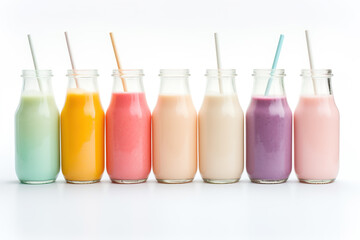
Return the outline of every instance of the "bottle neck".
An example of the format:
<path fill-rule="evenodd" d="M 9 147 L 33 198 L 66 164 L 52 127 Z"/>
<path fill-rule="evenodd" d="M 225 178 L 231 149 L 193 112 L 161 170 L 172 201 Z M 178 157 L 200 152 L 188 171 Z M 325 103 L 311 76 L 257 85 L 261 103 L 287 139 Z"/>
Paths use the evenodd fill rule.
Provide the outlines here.
<path fill-rule="evenodd" d="M 160 70 L 161 83 L 160 88 L 160 95 L 189 95 L 190 93 L 188 81 L 189 73 L 190 72 L 186 69 L 173 70 L 165 69 L 167 70 L 162 69 L 164 70 Z"/>
<path fill-rule="evenodd" d="M 253 96 L 274 97 L 284 97 L 285 95 L 284 82 L 283 82 L 285 74 L 283 69 L 278 69 L 274 70 L 268 69 L 255 69 L 253 73 L 254 78 L 253 91 Z"/>
<path fill-rule="evenodd" d="M 78 70 L 72 71 L 74 70 L 68 70 L 68 74 L 67 75 L 69 79 L 68 86 L 68 90 L 73 89 L 75 89 L 87 92 L 98 92 L 97 79 L 98 75 L 97 70 Z"/>
<path fill-rule="evenodd" d="M 52 95 L 52 91 L 51 80 L 52 74 L 51 70 L 23 70 L 22 75 L 23 79 L 23 83 L 22 94 L 41 94 Z"/>
<path fill-rule="evenodd" d="M 122 93 L 126 92 L 131 93 L 137 93 L 144 92 L 143 82 L 142 81 L 142 77 L 144 76 L 143 72 L 144 71 L 140 69 L 136 70 L 121 70 L 115 69 L 117 70 L 113 70 L 113 75 L 114 79 L 113 86 L 113 93 Z"/>
<path fill-rule="evenodd" d="M 318 69 L 311 70 L 313 71 L 306 69 L 308 70 L 302 70 L 302 84 L 301 95 L 304 96 L 328 96 L 333 94 L 331 82 L 332 73 L 331 69 L 322 69 L 316 70 Z"/>
<path fill-rule="evenodd" d="M 208 69 L 206 73 L 207 78 L 206 95 L 236 95 L 236 90 L 235 81 L 236 71 L 233 69 Z"/>

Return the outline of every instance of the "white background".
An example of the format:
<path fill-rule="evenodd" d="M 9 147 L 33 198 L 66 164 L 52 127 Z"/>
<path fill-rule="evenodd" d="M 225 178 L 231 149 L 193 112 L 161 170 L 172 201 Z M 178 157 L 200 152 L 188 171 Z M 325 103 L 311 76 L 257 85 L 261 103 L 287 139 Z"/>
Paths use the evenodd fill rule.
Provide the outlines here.
<path fill-rule="evenodd" d="M 358 136 L 359 132 L 359 109 L 356 97 L 360 88 L 359 74 L 360 54 L 359 5 L 357 1 L 307 0 L 296 1 L 282 0 L 223 1 L 197 0 L 172 1 L 168 0 L 104 0 L 100 1 L 78 0 L 47 1 L 43 0 L 0 0 L 0 113 L 0 239 L 210 239 L 360 239 L 360 197 Z M 144 83 L 148 102 L 151 109 L 155 106 L 160 82 L 158 74 L 160 68 L 189 68 L 191 73 L 190 86 L 195 107 L 199 110 L 205 89 L 205 69 L 216 67 L 213 32 L 219 32 L 223 68 L 236 68 L 238 75 L 236 82 L 241 106 L 246 110 L 251 96 L 252 82 L 252 68 L 270 68 L 280 33 L 286 34 L 278 66 L 286 71 L 285 85 L 290 106 L 294 111 L 300 91 L 300 70 L 308 67 L 308 63 L 304 29 L 311 29 L 315 68 L 332 68 L 334 73 L 333 86 L 336 100 L 341 116 L 341 140 L 340 155 L 341 167 L 338 179 L 334 184 L 313 186 L 298 183 L 293 172 L 288 183 L 280 185 L 258 185 L 250 183 L 245 171 L 239 184 L 217 185 L 203 184 L 198 173 L 194 183 L 183 185 L 162 185 L 155 182 L 152 173 L 148 183 L 137 185 L 111 185 L 105 172 L 102 183 L 83 186 L 65 184 L 61 173 L 56 184 L 37 186 L 20 185 L 17 180 L 14 168 L 14 114 L 19 100 L 22 83 L 20 75 L 22 69 L 32 69 L 32 64 L 26 34 L 32 34 L 40 69 L 53 69 L 53 90 L 60 111 L 64 103 L 67 84 L 66 71 L 70 66 L 63 31 L 69 31 L 77 69 L 97 68 L 100 74 L 99 85 L 102 104 L 106 110 L 110 100 L 112 83 L 111 72 L 116 66 L 108 33 L 114 31 L 123 68 L 144 68 L 145 74 Z"/>

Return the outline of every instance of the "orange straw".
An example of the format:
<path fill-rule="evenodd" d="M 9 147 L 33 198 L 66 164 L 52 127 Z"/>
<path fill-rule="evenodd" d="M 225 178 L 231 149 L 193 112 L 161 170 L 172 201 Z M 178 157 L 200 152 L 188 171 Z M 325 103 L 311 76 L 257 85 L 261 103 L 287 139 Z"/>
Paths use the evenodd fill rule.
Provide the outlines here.
<path fill-rule="evenodd" d="M 125 80 L 122 76 L 122 70 L 120 62 L 118 55 L 117 49 L 115 43 L 114 36 L 113 38 L 113 34 L 114 33 L 110 32 L 110 36 L 114 52 L 118 68 L 118 69 L 120 73 L 120 78 L 121 78 L 124 91 L 125 92 L 127 92 L 127 89 Z"/>

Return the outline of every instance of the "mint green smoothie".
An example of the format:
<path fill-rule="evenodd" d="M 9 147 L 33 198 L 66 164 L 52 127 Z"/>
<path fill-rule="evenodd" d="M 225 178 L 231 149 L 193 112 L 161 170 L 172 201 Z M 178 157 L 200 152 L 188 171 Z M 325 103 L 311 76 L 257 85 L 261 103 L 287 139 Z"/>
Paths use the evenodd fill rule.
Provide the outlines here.
<path fill-rule="evenodd" d="M 15 117 L 15 147 L 16 169 L 17 176 L 22 183 L 38 184 L 45 183 L 49 183 L 55 181 L 59 172 L 60 167 L 59 144 L 59 113 L 52 95 L 37 93 L 23 93 Z"/>

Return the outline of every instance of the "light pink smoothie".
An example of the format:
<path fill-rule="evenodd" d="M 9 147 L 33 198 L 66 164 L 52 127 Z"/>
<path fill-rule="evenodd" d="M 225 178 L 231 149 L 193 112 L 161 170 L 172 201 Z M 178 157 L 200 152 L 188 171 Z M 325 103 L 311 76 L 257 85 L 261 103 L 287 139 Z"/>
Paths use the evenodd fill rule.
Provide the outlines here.
<path fill-rule="evenodd" d="M 145 94 L 143 93 L 113 93 L 110 105 L 107 111 L 106 118 L 106 152 L 107 158 L 106 165 L 108 174 L 112 180 L 126 180 L 121 182 L 131 182 L 131 180 L 146 180 L 149 174 L 151 167 L 151 114 L 146 101 Z"/>
<path fill-rule="evenodd" d="M 294 130 L 295 170 L 297 175 L 300 180 L 308 180 L 321 183 L 322 182 L 330 182 L 335 179 L 338 173 L 339 165 L 339 113 L 334 101 L 333 95 L 327 96 L 305 96 L 301 97 L 294 115 Z"/>

